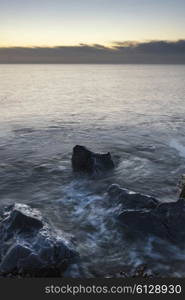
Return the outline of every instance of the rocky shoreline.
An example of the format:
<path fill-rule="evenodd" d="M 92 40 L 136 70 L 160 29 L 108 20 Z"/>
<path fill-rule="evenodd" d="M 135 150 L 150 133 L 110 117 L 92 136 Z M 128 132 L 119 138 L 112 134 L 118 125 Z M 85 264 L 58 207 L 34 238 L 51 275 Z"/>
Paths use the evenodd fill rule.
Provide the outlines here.
<path fill-rule="evenodd" d="M 70 265 L 78 261 L 80 254 L 76 252 L 70 240 L 66 239 L 64 231 L 56 232 L 49 222 L 45 220 L 39 211 L 25 204 L 15 203 L 12 205 L 4 208 L 1 213 L 0 222 L 0 277 L 62 277 Z M 151 238 L 155 239 L 156 247 L 160 250 L 162 242 L 164 251 L 171 245 L 184 249 L 185 227 L 185 197 L 184 186 L 183 184 L 179 198 L 176 202 L 170 202 L 162 203 L 153 197 L 128 190 L 116 184 L 112 184 L 107 191 L 107 201 L 115 205 L 120 205 L 121 209 L 119 215 L 115 215 L 117 222 L 116 224 L 123 235 L 123 244 L 125 239 L 131 243 L 137 243 L 141 244 Z M 105 154 L 94 153 L 83 146 L 76 145 L 73 149 L 72 160 L 72 167 L 75 174 L 86 174 L 86 176 L 92 176 L 98 180 L 98 176 L 102 175 L 106 172 L 111 172 L 114 168 L 114 163 L 109 152 Z M 144 271 L 139 273 L 141 278 Z M 131 274 L 127 276 L 133 277 Z"/>

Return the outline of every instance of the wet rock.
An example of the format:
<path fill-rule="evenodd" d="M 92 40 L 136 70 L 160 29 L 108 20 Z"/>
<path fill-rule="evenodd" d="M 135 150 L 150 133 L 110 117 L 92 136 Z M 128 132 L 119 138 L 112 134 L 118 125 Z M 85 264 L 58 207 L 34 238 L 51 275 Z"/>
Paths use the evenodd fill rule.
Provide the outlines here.
<path fill-rule="evenodd" d="M 181 177 L 181 178 L 178 185 L 180 191 L 179 195 L 179 199 L 185 199 L 185 175 L 184 173 Z"/>
<path fill-rule="evenodd" d="M 120 222 L 124 234 L 129 238 L 133 240 L 143 240 L 149 237 L 153 236 L 181 247 L 185 246 L 184 240 L 185 240 L 185 199 L 181 199 L 176 202 L 172 202 L 160 204 L 154 208 L 148 209 L 123 210 L 118 218 Z"/>
<path fill-rule="evenodd" d="M 31 208 L 27 205 L 16 203 L 8 207 L 3 214 L 0 223 L 0 275 L 4 274 L 17 272 L 17 274 L 24 273 L 34 276 L 40 275 L 40 277 L 53 274 L 53 270 L 57 270 L 57 274 L 63 273 L 77 255 L 77 253 L 69 246 L 69 242 L 65 240 L 62 233 L 60 236 L 55 231 L 47 222 L 37 210 Z"/>
<path fill-rule="evenodd" d="M 42 228 L 43 226 L 42 218 L 41 214 L 37 211 L 35 210 L 31 210 L 31 208 L 25 205 L 22 205 L 16 204 L 8 208 L 11 209 L 11 212 L 9 211 L 4 214 L 5 220 L 4 218 L 3 224 L 7 223 L 6 228 L 7 226 L 6 231 L 10 234 L 17 230 L 19 232 L 24 232 L 24 233 Z"/>
<path fill-rule="evenodd" d="M 114 164 L 110 154 L 109 152 L 105 154 L 94 153 L 86 148 L 86 147 L 78 145 L 77 145 L 73 148 L 72 161 L 72 165 L 73 171 L 78 172 L 84 172 L 90 174 L 97 174 L 103 172 L 108 171 L 114 168 Z"/>
<path fill-rule="evenodd" d="M 156 199 L 153 197 L 139 193 L 134 192 L 124 188 L 122 188 L 117 184 L 113 184 L 109 187 L 108 192 L 109 198 L 114 202 L 116 201 L 122 204 L 122 208 L 125 209 L 148 209 L 155 208 L 160 202 Z"/>
<path fill-rule="evenodd" d="M 185 247 L 185 241 L 184 243 L 185 237 L 185 199 L 180 199 L 176 202 L 164 203 L 158 206 L 154 212 L 155 216 L 159 216 L 161 221 L 165 226 L 166 230 L 168 233 L 172 242 L 176 242 L 179 245 L 184 245 Z"/>
<path fill-rule="evenodd" d="M 165 226 L 156 215 L 154 215 L 149 211 L 145 211 L 140 210 L 136 211 L 126 211 L 122 212 L 119 216 L 119 220 L 121 223 L 122 228 L 124 234 L 128 240 L 138 241 L 138 239 L 141 241 L 152 236 L 156 236 L 163 239 L 168 239 L 169 237 L 168 231 L 166 230 Z"/>
<path fill-rule="evenodd" d="M 116 184 L 112 184 L 108 190 L 108 196 L 111 203 L 117 203 L 121 204 L 121 208 L 122 212 L 119 214 L 118 219 L 124 234 L 126 238 L 135 241 L 148 239 L 150 237 L 157 237 L 163 240 L 174 244 L 178 246 L 185 246 L 184 240 L 185 238 L 185 200 L 181 197 L 178 201 L 174 202 L 162 203 L 158 200 L 153 197 L 134 192 L 127 189 L 122 188 Z"/>

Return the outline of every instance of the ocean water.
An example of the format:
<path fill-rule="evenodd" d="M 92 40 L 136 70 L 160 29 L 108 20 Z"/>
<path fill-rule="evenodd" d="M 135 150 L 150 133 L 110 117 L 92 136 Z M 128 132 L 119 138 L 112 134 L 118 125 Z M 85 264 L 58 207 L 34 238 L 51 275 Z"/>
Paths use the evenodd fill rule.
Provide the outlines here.
<path fill-rule="evenodd" d="M 136 266 L 140 263 L 147 263 L 152 270 L 165 275 L 174 276 L 185 276 L 184 252 L 172 247 L 166 256 L 156 252 L 152 240 L 139 249 L 130 246 L 123 240 L 115 222 L 115 217 L 120 208 L 116 203 L 107 203 L 106 191 L 111 183 L 118 183 L 123 187 L 157 197 L 162 201 L 176 201 L 178 196 L 178 180 L 185 171 L 185 66 L 175 65 L 0 65 L 0 206 L 16 202 L 27 203 L 39 209 L 58 230 L 63 230 L 72 240 L 81 257 L 79 262 L 70 269 L 68 275 L 75 277 L 83 276 L 88 277 L 106 276 L 120 272 L 127 266 Z M 72 148 L 77 144 L 84 145 L 96 152 L 105 152 L 110 151 L 116 164 L 115 172 L 98 179 L 75 177 L 71 169 L 71 160 Z"/>

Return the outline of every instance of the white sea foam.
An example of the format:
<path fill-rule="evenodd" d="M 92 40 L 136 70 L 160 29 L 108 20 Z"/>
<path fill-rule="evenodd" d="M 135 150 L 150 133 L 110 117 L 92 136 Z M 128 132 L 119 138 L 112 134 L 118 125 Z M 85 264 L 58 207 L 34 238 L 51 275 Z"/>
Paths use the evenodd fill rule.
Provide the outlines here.
<path fill-rule="evenodd" d="M 172 139 L 170 142 L 170 147 L 171 147 L 177 150 L 178 151 L 180 156 L 184 158 L 185 158 L 185 146 L 180 143 L 175 139 Z"/>

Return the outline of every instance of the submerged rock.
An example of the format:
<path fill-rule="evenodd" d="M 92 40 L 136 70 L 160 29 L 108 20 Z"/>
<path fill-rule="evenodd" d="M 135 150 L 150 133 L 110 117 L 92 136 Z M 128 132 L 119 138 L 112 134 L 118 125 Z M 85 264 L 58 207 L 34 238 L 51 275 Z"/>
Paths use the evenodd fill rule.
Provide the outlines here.
<path fill-rule="evenodd" d="M 77 145 L 73 148 L 72 161 L 72 165 L 73 171 L 78 172 L 84 172 L 90 174 L 97 174 L 103 172 L 108 171 L 114 168 L 114 164 L 110 154 L 109 152 L 105 154 L 94 153 L 86 148 L 86 147 L 78 145 Z"/>
<path fill-rule="evenodd" d="M 77 253 L 69 247 L 68 243 L 61 234 L 61 236 L 58 235 L 37 210 L 30 208 L 28 205 L 16 203 L 10 206 L 4 211 L 0 224 L 0 274 L 15 273 L 25 273 L 34 276 L 53 276 L 57 269 L 57 275 L 64 272 L 68 266 L 77 255 Z"/>

